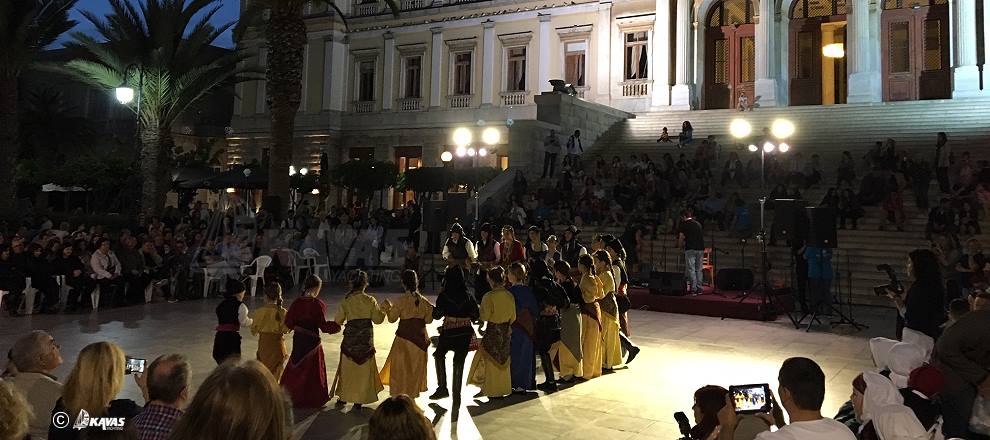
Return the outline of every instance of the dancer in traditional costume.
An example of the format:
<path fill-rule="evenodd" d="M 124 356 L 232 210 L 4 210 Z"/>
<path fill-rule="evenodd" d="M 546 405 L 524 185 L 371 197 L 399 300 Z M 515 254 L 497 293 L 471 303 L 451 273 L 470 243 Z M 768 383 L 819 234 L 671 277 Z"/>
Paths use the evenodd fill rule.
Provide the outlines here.
<path fill-rule="evenodd" d="M 530 283 L 539 306 L 539 317 L 536 327 L 537 353 L 540 358 L 546 380 L 537 387 L 548 392 L 558 390 L 554 372 L 556 363 L 551 353 L 560 342 L 560 336 L 561 332 L 559 310 L 569 305 L 568 298 L 562 287 L 554 279 L 545 261 L 539 260 L 532 263 L 530 275 Z"/>
<path fill-rule="evenodd" d="M 519 262 L 511 264 L 508 269 L 509 291 L 513 294 L 516 311 L 516 318 L 512 325 L 511 348 L 511 371 L 513 392 L 522 392 L 536 389 L 535 374 L 535 348 L 536 338 L 535 329 L 537 320 L 539 316 L 539 306 L 531 288 L 526 284 L 527 280 L 525 267 Z"/>
<path fill-rule="evenodd" d="M 618 306 L 620 325 L 620 331 L 619 336 L 622 350 L 626 355 L 626 364 L 630 364 L 640 352 L 640 348 L 629 339 L 630 331 L 628 311 L 631 307 L 631 303 L 628 297 L 628 290 L 629 280 L 625 262 L 626 256 L 625 250 L 621 242 L 616 238 L 606 244 L 605 248 L 612 262 L 612 270 L 614 278 L 616 282 L 616 299 Z"/>
<path fill-rule="evenodd" d="M 349 402 L 358 407 L 364 404 L 374 403 L 379 399 L 377 394 L 384 389 L 380 378 L 375 356 L 373 325 L 383 323 L 385 315 L 375 298 L 364 291 L 369 285 L 367 273 L 358 269 L 350 275 L 350 291 L 346 294 L 334 316 L 334 321 L 345 326 L 341 346 L 340 364 L 330 393 L 339 398 L 337 405 L 344 405 Z"/>
<path fill-rule="evenodd" d="M 611 261 L 606 251 L 600 250 L 594 253 L 595 267 L 602 285 L 602 291 L 606 294 L 598 301 L 601 313 L 602 337 L 602 351 L 603 369 L 610 372 L 614 367 L 623 364 L 619 339 L 619 323 L 617 303 L 615 299 L 615 284 L 611 269 Z"/>
<path fill-rule="evenodd" d="M 548 246 L 542 241 L 540 228 L 534 225 L 528 229 L 528 241 L 526 245 L 526 258 L 527 266 L 531 267 L 535 261 L 544 261 L 548 255 Z"/>
<path fill-rule="evenodd" d="M 478 255 L 473 243 L 463 235 L 463 229 L 460 224 L 455 223 L 450 226 L 449 236 L 443 247 L 442 256 L 448 265 L 456 265 L 466 269 L 477 259 Z"/>
<path fill-rule="evenodd" d="M 229 358 L 234 357 L 239 358 L 241 354 L 241 337 L 238 331 L 242 325 L 250 327 L 252 323 L 247 306 L 243 302 L 245 288 L 243 282 L 232 278 L 227 280 L 225 288 L 224 299 L 215 309 L 218 321 L 213 350 L 213 357 L 217 364 L 221 364 Z"/>
<path fill-rule="evenodd" d="M 588 254 L 586 249 L 577 238 L 580 232 L 576 226 L 572 225 L 563 231 L 563 239 L 560 244 L 559 248 L 562 260 L 567 261 L 571 268 L 577 268 L 578 264 L 578 260 L 581 255 Z"/>
<path fill-rule="evenodd" d="M 328 389 L 325 360 L 319 333 L 336 334 L 342 329 L 335 321 L 326 321 L 327 305 L 318 297 L 322 288 L 322 280 L 315 275 L 310 275 L 303 281 L 303 294 L 292 303 L 285 317 L 285 326 L 293 331 L 293 345 L 289 360 L 284 369 L 280 383 L 290 396 L 295 408 L 320 408 L 330 400 Z"/>
<path fill-rule="evenodd" d="M 480 238 L 477 244 L 477 253 L 478 269 L 475 280 L 475 290 L 476 294 L 481 295 L 492 290 L 497 286 L 491 286 L 487 280 L 487 271 L 498 265 L 501 258 L 500 250 L 500 243 L 492 236 L 491 225 L 488 223 L 483 223 L 480 228 Z"/>
<path fill-rule="evenodd" d="M 571 276 L 571 268 L 567 261 L 559 261 L 554 266 L 554 274 L 555 278 L 566 294 L 568 299 L 568 305 L 560 309 L 560 342 L 552 347 L 550 353 L 561 375 L 561 381 L 567 383 L 571 382 L 577 377 L 583 376 L 582 353 L 582 316 L 581 307 L 583 303 L 581 292 Z"/>
<path fill-rule="evenodd" d="M 580 280 L 578 285 L 582 295 L 582 345 L 583 379 L 592 379 L 602 375 L 602 340 L 601 315 L 598 300 L 604 297 L 602 283 L 596 275 L 594 261 L 590 255 L 582 255 L 579 259 Z"/>
<path fill-rule="evenodd" d="M 526 254 L 523 244 L 515 238 L 514 228 L 507 225 L 502 227 L 502 238 L 500 247 L 501 253 L 500 265 L 504 268 L 508 268 L 511 263 L 518 262 L 525 262 Z"/>
<path fill-rule="evenodd" d="M 480 320 L 485 322 L 484 336 L 470 368 L 467 382 L 481 387 L 480 396 L 495 397 L 506 396 L 512 392 L 512 386 L 510 366 L 510 356 L 512 331 L 511 326 L 516 317 L 516 309 L 513 295 L 504 286 L 504 270 L 497 266 L 488 271 L 488 283 L 496 288 L 484 295 L 480 309 Z"/>
<path fill-rule="evenodd" d="M 433 305 L 418 290 L 418 277 L 415 271 L 405 269 L 400 278 L 406 293 L 393 304 L 387 300 L 382 304 L 390 323 L 399 320 L 398 329 L 387 359 L 380 373 L 381 383 L 389 386 L 390 396 L 405 394 L 414 399 L 427 390 L 427 369 L 428 357 L 427 350 L 431 344 L 425 326 L 432 321 Z"/>
<path fill-rule="evenodd" d="M 446 354 L 450 351 L 454 352 L 453 367 L 453 417 L 457 417 L 460 402 L 465 360 L 475 334 L 471 322 L 479 318 L 479 306 L 474 297 L 468 293 L 464 270 L 457 266 L 448 266 L 445 271 L 443 285 L 434 308 L 433 318 L 443 320 L 434 356 L 436 368 L 438 388 L 430 397 L 431 401 L 451 396 L 447 384 Z"/>
<path fill-rule="evenodd" d="M 276 380 L 280 379 L 283 372 L 285 361 L 289 357 L 283 339 L 284 335 L 290 332 L 289 328 L 285 325 L 286 308 L 282 307 L 283 301 L 281 284 L 273 282 L 264 287 L 264 292 L 266 299 L 266 305 L 255 311 L 251 328 L 251 332 L 259 337 L 257 355 L 257 359 L 268 368 Z"/>

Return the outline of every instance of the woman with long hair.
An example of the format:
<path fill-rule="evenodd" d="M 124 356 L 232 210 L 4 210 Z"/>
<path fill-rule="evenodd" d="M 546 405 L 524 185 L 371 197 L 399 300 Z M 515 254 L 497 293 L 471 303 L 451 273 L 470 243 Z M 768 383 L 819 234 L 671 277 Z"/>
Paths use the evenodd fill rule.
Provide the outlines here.
<path fill-rule="evenodd" d="M 368 440 L 435 440 L 436 436 L 431 424 L 410 396 L 395 396 L 387 399 L 379 405 L 369 421 L 369 431 Z"/>
<path fill-rule="evenodd" d="M 293 302 L 285 316 L 285 326 L 293 332 L 292 351 L 283 372 L 280 382 L 290 396 L 294 407 L 301 408 L 320 408 L 330 400 L 328 389 L 325 360 L 319 332 L 330 334 L 339 333 L 342 327 L 334 321 L 326 319 L 327 305 L 318 297 L 322 288 L 322 281 L 317 275 L 309 275 L 304 281 L 302 295 Z"/>
<path fill-rule="evenodd" d="M 604 296 L 597 301 L 601 312 L 603 366 L 605 371 L 610 371 L 616 366 L 623 364 L 619 338 L 620 329 L 617 303 L 615 297 L 615 282 L 608 253 L 604 250 L 599 250 L 594 253 L 595 270 L 601 282 Z"/>
<path fill-rule="evenodd" d="M 495 287 L 483 296 L 479 319 L 484 322 L 483 339 L 471 365 L 468 375 L 468 383 L 479 386 L 481 390 L 480 394 L 489 397 L 507 396 L 512 390 L 510 360 L 512 324 L 516 318 L 515 300 L 510 292 L 505 288 L 504 271 L 501 267 L 497 266 L 488 271 L 487 275 L 489 284 Z"/>
<path fill-rule="evenodd" d="M 224 440 L 228 439 L 251 440 L 287 440 L 291 437 L 293 420 L 291 408 L 278 384 L 265 366 L 254 360 L 239 362 L 228 362 L 217 367 L 200 385 L 192 401 L 173 429 L 168 440 Z"/>
<path fill-rule="evenodd" d="M 578 284 L 582 297 L 581 311 L 582 315 L 582 345 L 583 379 L 591 379 L 602 375 L 602 333 L 601 314 L 598 300 L 604 297 L 602 281 L 597 277 L 593 258 L 589 255 L 581 255 L 578 266 L 580 273 L 580 279 Z"/>
<path fill-rule="evenodd" d="M 251 332 L 259 337 L 257 355 L 257 359 L 268 368 L 277 381 L 281 378 L 285 362 L 288 356 L 283 339 L 284 335 L 291 331 L 285 324 L 285 316 L 287 312 L 283 306 L 282 287 L 278 282 L 270 282 L 263 288 L 267 304 L 255 311 L 251 328 Z"/>
<path fill-rule="evenodd" d="M 374 297 L 365 292 L 369 284 L 367 272 L 356 270 L 350 276 L 350 289 L 339 306 L 334 318 L 337 323 L 345 326 L 341 347 L 340 362 L 331 392 L 339 398 L 337 405 L 344 405 L 351 401 L 357 408 L 364 404 L 375 403 L 378 399 L 378 393 L 384 389 L 380 378 L 375 356 L 373 325 L 383 323 L 385 314 Z"/>
<path fill-rule="evenodd" d="M 945 312 L 945 287 L 938 259 L 935 253 L 927 249 L 917 249 L 909 253 L 909 258 L 906 269 L 908 274 L 914 282 L 903 296 L 897 292 L 888 292 L 888 296 L 893 300 L 899 312 L 899 318 L 903 318 L 903 327 L 922 333 L 934 339 L 938 337 L 941 332 L 941 325 L 946 321 Z"/>
<path fill-rule="evenodd" d="M 85 411 L 91 417 L 131 418 L 139 413 L 141 409 L 134 401 L 127 399 L 114 399 L 123 387 L 126 360 L 124 352 L 117 344 L 110 342 L 97 342 L 86 346 L 80 352 L 75 364 L 63 386 L 62 395 L 52 411 L 53 416 L 60 412 L 68 414 L 71 420 L 76 420 L 81 411 Z M 82 431 L 69 426 L 56 427 L 53 423 L 49 428 L 48 438 L 52 440 L 74 440 L 80 438 Z"/>
<path fill-rule="evenodd" d="M 438 340 L 434 354 L 438 386 L 436 391 L 430 396 L 431 401 L 451 396 L 447 383 L 446 354 L 450 351 L 454 352 L 453 365 L 453 403 L 456 417 L 459 406 L 465 359 L 475 336 L 472 321 L 478 319 L 480 315 L 478 303 L 474 297 L 468 292 L 463 268 L 456 266 L 449 266 L 445 269 L 443 284 L 433 311 L 433 320 L 443 319 Z"/>
<path fill-rule="evenodd" d="M 401 280 L 405 293 L 394 304 L 387 300 L 382 305 L 389 322 L 393 323 L 398 320 L 399 324 L 391 349 L 380 374 L 381 384 L 389 386 L 390 395 L 394 396 L 404 394 L 414 398 L 418 397 L 421 392 L 427 391 L 428 350 L 430 342 L 425 325 L 432 323 L 433 304 L 419 292 L 419 281 L 417 273 L 411 270 L 404 270 L 401 275 Z"/>
<path fill-rule="evenodd" d="M 512 380 L 512 387 L 514 391 L 527 391 L 536 389 L 535 374 L 536 367 L 535 363 L 536 323 L 540 313 L 537 301 L 532 289 L 527 284 L 526 270 L 522 263 L 517 262 L 510 265 L 507 271 L 508 289 L 514 299 L 515 311 L 515 319 L 512 323 L 510 361 L 510 365 Z"/>
<path fill-rule="evenodd" d="M 581 292 L 571 275 L 571 265 L 566 261 L 558 261 L 553 265 L 554 277 L 564 291 L 568 298 L 568 305 L 559 309 L 560 319 L 560 343 L 553 346 L 550 353 L 558 367 L 561 382 L 568 383 L 583 375 L 582 354 L 582 318 L 581 309 L 582 301 Z"/>

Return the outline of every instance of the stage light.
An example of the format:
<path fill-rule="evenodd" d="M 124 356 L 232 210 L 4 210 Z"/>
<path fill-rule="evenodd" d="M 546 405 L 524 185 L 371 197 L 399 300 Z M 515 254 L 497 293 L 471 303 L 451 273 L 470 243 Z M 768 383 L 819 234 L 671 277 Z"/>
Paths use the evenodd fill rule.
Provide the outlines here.
<path fill-rule="evenodd" d="M 498 129 L 491 127 L 487 127 L 482 133 L 482 138 L 483 142 L 487 145 L 495 145 L 499 143 L 501 135 Z"/>
<path fill-rule="evenodd" d="M 453 140 L 454 144 L 460 147 L 466 146 L 471 143 L 472 139 L 472 134 L 470 130 L 464 127 L 461 127 L 454 130 L 453 135 Z"/>
<path fill-rule="evenodd" d="M 743 119 L 734 119 L 730 124 L 730 132 L 732 136 L 738 139 L 744 138 L 750 135 L 752 131 L 752 127 L 749 122 Z"/>
<path fill-rule="evenodd" d="M 467 155 L 470 157 L 474 157 L 476 154 L 476 150 L 472 147 L 467 149 Z"/>
<path fill-rule="evenodd" d="M 784 119 L 778 119 L 773 122 L 771 128 L 771 132 L 774 137 L 778 139 L 785 139 L 789 137 L 794 134 L 795 128 L 793 123 L 788 120 Z"/>
<path fill-rule="evenodd" d="M 126 105 L 130 103 L 134 100 L 135 90 L 130 87 L 123 86 L 115 88 L 115 96 L 119 103 Z"/>
<path fill-rule="evenodd" d="M 308 174 L 308 169 L 304 167 L 299 169 L 299 173 L 304 176 Z"/>
<path fill-rule="evenodd" d="M 758 147 L 756 146 L 757 145 L 751 144 L 748 146 L 748 150 L 751 152 L 756 152 L 758 151 Z"/>
<path fill-rule="evenodd" d="M 832 43 L 822 47 L 823 56 L 830 58 L 843 58 L 845 55 L 844 45 L 841 43 Z"/>
<path fill-rule="evenodd" d="M 319 195 L 320 193 L 319 189 L 315 188 L 311 191 L 311 194 L 315 195 Z"/>
<path fill-rule="evenodd" d="M 479 149 L 478 153 L 479 157 L 486 157 L 488 153 L 488 150 L 485 148 L 483 147 Z"/>
<path fill-rule="evenodd" d="M 296 173 L 297 172 L 295 167 L 292 165 L 290 165 L 289 168 L 289 174 L 290 176 L 294 176 Z"/>
<path fill-rule="evenodd" d="M 766 153 L 772 153 L 775 147 L 774 144 L 770 142 L 766 142 L 763 146 L 763 151 Z"/>
<path fill-rule="evenodd" d="M 786 143 L 781 143 L 778 148 L 781 153 L 786 153 L 789 149 L 789 145 Z"/>
<path fill-rule="evenodd" d="M 453 157 L 452 153 L 448 151 L 445 151 L 441 153 L 441 161 L 444 162 L 450 162 L 453 158 Z"/>
<path fill-rule="evenodd" d="M 455 154 L 459 157 L 464 157 L 466 154 L 466 147 L 464 146 L 457 146 Z"/>
<path fill-rule="evenodd" d="M 234 188 L 226 188 L 226 193 L 235 193 L 236 191 L 236 189 Z"/>

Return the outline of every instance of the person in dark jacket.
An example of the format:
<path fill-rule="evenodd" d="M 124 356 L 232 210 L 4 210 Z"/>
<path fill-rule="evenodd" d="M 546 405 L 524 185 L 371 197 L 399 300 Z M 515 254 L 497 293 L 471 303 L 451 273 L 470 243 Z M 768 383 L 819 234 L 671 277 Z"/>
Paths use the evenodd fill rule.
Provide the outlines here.
<path fill-rule="evenodd" d="M 946 438 L 975 438 L 969 436 L 969 423 L 976 396 L 990 397 L 990 329 L 990 309 L 977 309 L 966 314 L 946 329 L 935 345 L 933 356 L 933 363 L 945 377 L 945 385 L 940 395 L 940 400 L 944 419 L 943 432 Z"/>
<path fill-rule="evenodd" d="M 40 307 L 42 313 L 56 313 L 59 300 L 59 288 L 54 276 L 55 275 L 53 266 L 47 260 L 44 254 L 44 250 L 39 244 L 33 243 L 28 248 L 27 254 L 23 261 L 22 270 L 27 277 L 31 278 L 31 287 L 38 290 L 41 295 Z M 39 308 L 36 304 L 35 309 Z"/>
<path fill-rule="evenodd" d="M 946 320 L 944 305 L 945 301 L 945 287 L 936 255 L 929 249 L 916 249 L 909 254 L 909 261 L 907 267 L 907 272 L 914 281 L 904 297 L 896 292 L 888 292 L 888 296 L 894 301 L 899 313 L 899 318 L 903 318 L 903 327 L 908 328 L 926 334 L 934 339 L 938 339 L 942 325 Z"/>
<path fill-rule="evenodd" d="M 546 380 L 537 387 L 545 391 L 553 391 L 557 389 L 557 385 L 550 353 L 553 345 L 561 340 L 561 325 L 559 310 L 568 306 L 569 300 L 566 292 L 551 276 L 550 270 L 544 260 L 532 261 L 529 284 L 537 300 L 540 310 L 540 314 L 536 328 L 537 352 L 539 354 Z"/>
<path fill-rule="evenodd" d="M 446 365 L 446 354 L 450 351 L 454 351 L 453 390 L 453 398 L 454 408 L 459 408 L 464 370 L 464 363 L 471 344 L 475 337 L 472 322 L 480 317 L 480 309 L 475 297 L 468 292 L 465 271 L 459 266 L 448 266 L 445 271 L 442 289 L 439 294 L 433 312 L 434 320 L 443 319 L 434 354 L 438 386 L 436 391 L 430 396 L 431 401 L 451 396 L 447 386 Z"/>
<path fill-rule="evenodd" d="M 67 297 L 66 312 L 73 312 L 80 309 L 81 304 L 89 301 L 90 295 L 96 287 L 96 283 L 86 272 L 85 267 L 82 262 L 74 253 L 74 247 L 70 244 L 63 245 L 58 257 L 54 262 L 55 274 L 64 276 L 65 284 L 71 289 Z"/>
<path fill-rule="evenodd" d="M 4 305 L 11 316 L 17 316 L 21 298 L 26 282 L 24 274 L 17 265 L 15 265 L 10 247 L 3 247 L 0 251 L 0 289 L 7 292 L 3 301 Z"/>

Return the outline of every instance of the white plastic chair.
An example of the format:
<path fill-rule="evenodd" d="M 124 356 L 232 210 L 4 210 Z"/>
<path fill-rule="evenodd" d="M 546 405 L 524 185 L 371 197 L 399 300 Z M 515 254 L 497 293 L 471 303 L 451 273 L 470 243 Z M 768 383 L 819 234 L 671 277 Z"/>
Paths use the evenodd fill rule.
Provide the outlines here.
<path fill-rule="evenodd" d="M 34 309 L 34 305 L 37 289 L 33 288 L 31 283 L 31 279 L 32 278 L 28 277 L 24 279 L 26 283 L 23 293 L 22 304 L 24 308 L 23 315 L 29 315 L 33 314 Z"/>
<path fill-rule="evenodd" d="M 258 284 L 260 279 L 261 283 L 265 283 L 264 275 L 266 268 L 272 264 L 272 256 L 263 255 L 258 257 L 248 265 L 240 265 L 240 274 L 244 276 L 245 270 L 253 266 L 255 267 L 255 271 L 253 275 L 247 275 L 251 282 L 251 288 L 250 292 L 251 298 L 255 296 Z"/>
<path fill-rule="evenodd" d="M 302 256 L 299 252 L 293 249 L 288 249 L 287 252 L 290 257 L 290 268 L 293 278 L 293 285 L 299 285 L 299 279 L 303 270 L 309 270 L 312 274 L 312 267 L 309 266 L 309 261 Z"/>
<path fill-rule="evenodd" d="M 204 271 L 204 277 L 203 298 L 208 298 L 209 288 L 212 282 L 216 281 L 217 282 L 221 281 L 223 278 L 220 273 L 220 269 L 216 268 L 210 268 L 208 267 L 203 269 Z"/>
<path fill-rule="evenodd" d="M 101 292 L 98 284 L 95 289 L 90 294 L 92 309 L 94 311 L 98 310 Z"/>
<path fill-rule="evenodd" d="M 69 288 L 65 281 L 66 279 L 65 275 L 58 275 L 54 277 L 59 288 L 59 298 L 58 307 L 62 307 L 64 308 L 67 304 L 67 297 Z"/>
<path fill-rule="evenodd" d="M 321 256 L 319 252 L 312 248 L 307 248 L 303 250 L 302 254 L 312 272 L 324 279 L 326 279 L 326 275 L 329 271 L 328 259 L 323 259 L 327 262 L 320 262 L 320 258 Z"/>

